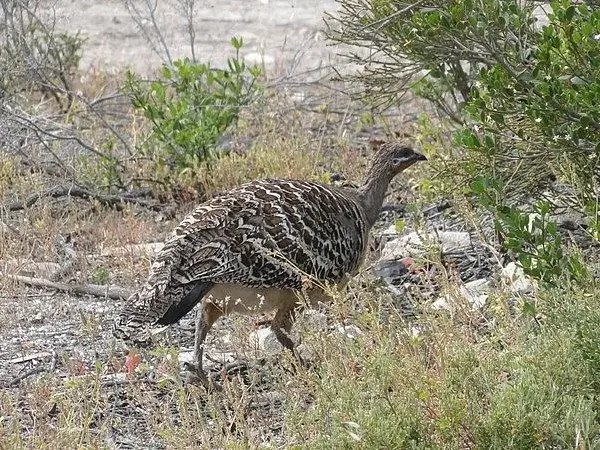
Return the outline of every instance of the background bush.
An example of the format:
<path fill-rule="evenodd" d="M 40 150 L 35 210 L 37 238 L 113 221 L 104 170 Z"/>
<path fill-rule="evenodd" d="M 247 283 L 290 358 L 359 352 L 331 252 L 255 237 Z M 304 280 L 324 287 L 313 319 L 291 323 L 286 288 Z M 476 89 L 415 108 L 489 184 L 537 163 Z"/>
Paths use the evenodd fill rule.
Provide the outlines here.
<path fill-rule="evenodd" d="M 506 220 L 506 208 L 519 207 L 520 213 L 538 213 L 533 206 L 538 200 L 546 200 L 551 211 L 566 207 L 585 216 L 589 232 L 597 241 L 600 215 L 598 199 L 600 176 L 600 111 L 597 107 L 600 97 L 600 10 L 596 6 L 584 4 L 574 5 L 565 0 L 549 2 L 546 25 L 539 21 L 541 2 L 497 0 L 448 2 L 439 0 L 408 2 L 381 0 L 341 0 L 341 15 L 329 18 L 329 35 L 335 41 L 369 49 L 369 57 L 358 51 L 348 56 L 365 69 L 353 78 L 364 84 L 364 97 L 380 105 L 393 105 L 409 92 L 428 100 L 436 107 L 440 118 L 433 124 L 427 120 L 422 131 L 438 172 L 427 185 L 442 196 L 467 196 L 493 213 L 502 232 L 499 237 L 517 233 L 514 221 Z M 481 179 L 498 191 L 492 199 L 480 183 Z M 548 264 L 560 271 L 559 258 Z M 517 250 L 521 261 L 528 259 L 525 254 Z"/>
<path fill-rule="evenodd" d="M 226 69 L 214 69 L 207 63 L 200 63 L 187 59 L 177 60 L 170 64 L 164 64 L 157 79 L 148 83 L 131 72 L 127 72 L 124 90 L 129 95 L 135 109 L 143 114 L 151 126 L 150 140 L 145 143 L 146 151 L 150 150 L 158 165 L 165 166 L 181 171 L 208 164 L 216 157 L 215 146 L 219 138 L 230 126 L 235 124 L 242 108 L 252 100 L 260 90 L 257 80 L 262 72 L 258 66 L 248 67 L 238 54 L 243 44 L 242 39 L 232 38 L 231 43 L 236 55 L 228 60 Z"/>

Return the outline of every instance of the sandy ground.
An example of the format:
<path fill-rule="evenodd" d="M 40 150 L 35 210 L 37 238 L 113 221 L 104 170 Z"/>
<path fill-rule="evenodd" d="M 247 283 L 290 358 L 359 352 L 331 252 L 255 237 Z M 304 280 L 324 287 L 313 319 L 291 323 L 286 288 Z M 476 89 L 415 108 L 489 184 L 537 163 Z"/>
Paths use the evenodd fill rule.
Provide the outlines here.
<path fill-rule="evenodd" d="M 335 56 L 334 48 L 327 47 L 322 31 L 324 27 L 323 12 L 335 12 L 337 6 L 334 1 L 298 0 L 211 0 L 197 2 L 194 25 L 196 34 L 195 51 L 197 59 L 211 62 L 217 66 L 224 64 L 227 57 L 233 55 L 229 41 L 233 35 L 244 38 L 243 56 L 252 62 L 263 63 L 270 73 L 278 75 L 301 71 L 328 64 Z M 131 68 L 142 73 L 149 73 L 167 58 L 162 46 L 158 54 L 147 41 L 122 1 L 100 0 L 59 0 L 54 3 L 58 29 L 79 32 L 87 39 L 81 69 L 94 68 L 113 70 Z M 191 56 L 189 35 L 185 18 L 177 0 L 159 1 L 155 16 L 172 59 Z M 147 0 L 135 1 L 136 7 L 148 18 Z M 144 25 L 150 27 L 150 20 L 144 20 Z M 155 38 L 157 34 L 153 31 L 149 34 Z"/>

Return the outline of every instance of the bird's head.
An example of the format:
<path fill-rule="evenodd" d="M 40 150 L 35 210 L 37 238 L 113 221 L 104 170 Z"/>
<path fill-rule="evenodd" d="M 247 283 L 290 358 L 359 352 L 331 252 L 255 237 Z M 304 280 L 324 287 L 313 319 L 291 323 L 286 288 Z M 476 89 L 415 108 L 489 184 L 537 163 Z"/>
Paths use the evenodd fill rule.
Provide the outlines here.
<path fill-rule="evenodd" d="M 377 178 L 390 180 L 395 176 L 415 163 L 419 161 L 428 160 L 425 156 L 416 152 L 409 145 L 394 142 L 382 144 L 376 151 L 372 165 L 371 176 L 376 176 Z"/>
<path fill-rule="evenodd" d="M 401 172 L 417 162 L 427 160 L 427 159 L 423 154 L 415 152 L 410 146 L 401 144 L 392 143 L 384 146 L 378 152 L 385 161 L 389 168 L 395 175 Z"/>

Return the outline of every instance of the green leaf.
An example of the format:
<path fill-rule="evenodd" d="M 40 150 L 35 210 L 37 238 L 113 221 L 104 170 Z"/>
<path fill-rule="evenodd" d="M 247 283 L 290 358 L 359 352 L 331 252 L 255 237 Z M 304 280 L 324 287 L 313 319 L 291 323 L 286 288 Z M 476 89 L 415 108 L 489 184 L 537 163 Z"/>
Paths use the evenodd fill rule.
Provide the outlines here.
<path fill-rule="evenodd" d="M 404 230 L 406 226 L 406 221 L 403 219 L 397 219 L 394 223 L 394 227 L 396 232 L 399 234 L 401 234 Z"/>

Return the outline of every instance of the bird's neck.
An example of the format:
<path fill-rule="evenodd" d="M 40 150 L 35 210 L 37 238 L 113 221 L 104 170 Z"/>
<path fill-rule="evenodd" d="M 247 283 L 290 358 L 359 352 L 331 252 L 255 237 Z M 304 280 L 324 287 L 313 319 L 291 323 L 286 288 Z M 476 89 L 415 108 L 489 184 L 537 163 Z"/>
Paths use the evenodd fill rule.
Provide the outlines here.
<path fill-rule="evenodd" d="M 372 168 L 367 174 L 364 184 L 358 189 L 358 196 L 364 206 L 369 226 L 372 226 L 376 221 L 380 213 L 384 198 L 389 185 L 393 176 L 386 173 L 382 173 L 377 171 Z"/>

